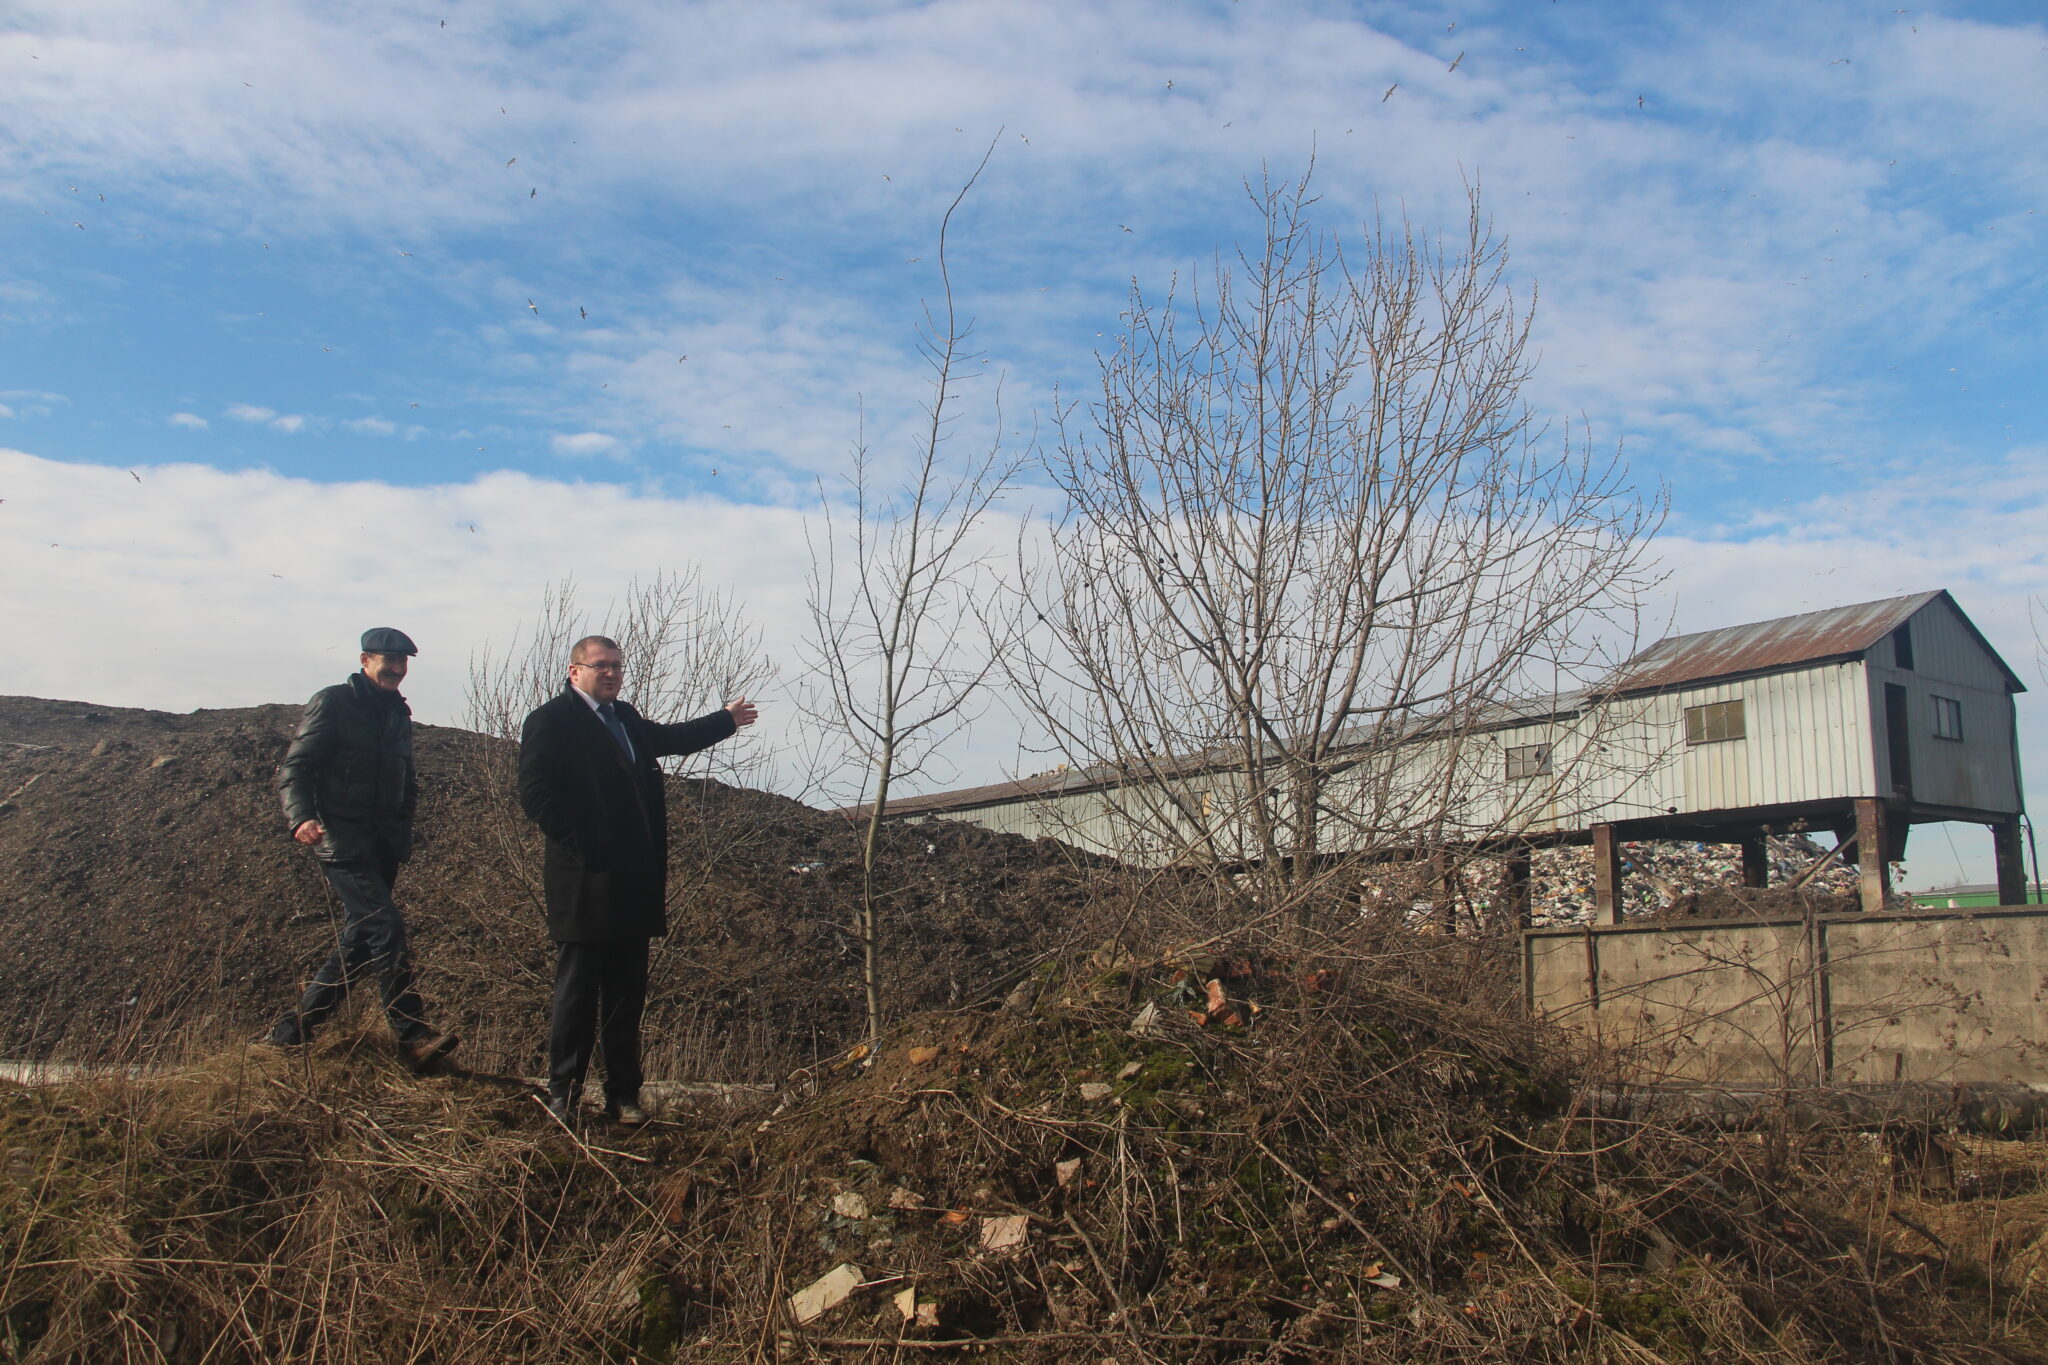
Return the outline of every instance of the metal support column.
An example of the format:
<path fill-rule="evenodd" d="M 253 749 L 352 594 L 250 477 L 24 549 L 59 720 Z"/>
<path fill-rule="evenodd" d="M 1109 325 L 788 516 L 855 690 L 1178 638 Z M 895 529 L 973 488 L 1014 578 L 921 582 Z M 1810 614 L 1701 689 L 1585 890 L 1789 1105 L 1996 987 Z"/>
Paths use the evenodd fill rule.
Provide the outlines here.
<path fill-rule="evenodd" d="M 1528 929 L 1531 925 L 1532 897 L 1532 860 L 1526 853 L 1509 857 L 1505 860 L 1504 877 L 1506 906 L 1517 929 Z"/>
<path fill-rule="evenodd" d="M 1760 834 L 1745 838 L 1741 842 L 1742 872 L 1744 887 L 1761 889 L 1769 886 L 1770 863 L 1766 837 Z"/>
<path fill-rule="evenodd" d="M 1857 855 L 1860 874 L 1860 908 L 1867 913 L 1882 913 L 1889 891 L 1889 865 L 1886 860 L 1887 841 L 1885 836 L 1886 810 L 1883 802 L 1875 798 L 1858 798 L 1855 802 Z"/>
<path fill-rule="evenodd" d="M 1599 824 L 1592 827 L 1592 841 L 1595 893 L 1595 923 L 1619 924 L 1622 913 L 1622 878 L 1620 862 L 1620 845 L 1612 824 Z"/>
<path fill-rule="evenodd" d="M 2020 821 L 2015 818 L 1996 822 L 1991 825 L 1994 839 L 1995 870 L 1999 905 L 2019 905 L 2027 903 L 2028 889 L 2023 860 Z"/>

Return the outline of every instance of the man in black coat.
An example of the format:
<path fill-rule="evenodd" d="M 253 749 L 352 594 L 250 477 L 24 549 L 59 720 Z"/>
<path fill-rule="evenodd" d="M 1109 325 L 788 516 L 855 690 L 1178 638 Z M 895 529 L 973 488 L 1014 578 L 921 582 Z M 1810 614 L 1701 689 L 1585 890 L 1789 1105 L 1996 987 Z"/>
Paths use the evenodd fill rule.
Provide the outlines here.
<path fill-rule="evenodd" d="M 418 787 L 413 758 L 410 710 L 399 691 L 417 647 L 403 632 L 384 626 L 363 633 L 359 672 L 313 695 L 275 780 L 288 828 L 297 843 L 313 848 L 345 911 L 340 942 L 309 983 L 298 1006 L 277 1020 L 266 1041 L 283 1047 L 300 1046 L 343 1003 L 353 983 L 375 976 L 401 1058 L 418 1070 L 450 1050 L 458 1040 L 427 1025 L 414 983 L 405 922 L 392 894 L 399 866 L 411 855 Z"/>
<path fill-rule="evenodd" d="M 617 642 L 597 635 L 576 642 L 563 692 L 527 715 L 517 765 L 521 806 L 546 836 L 543 873 L 549 931 L 559 950 L 550 1034 L 549 1105 L 565 1123 L 573 1123 L 595 1041 L 603 1043 L 606 1113 L 625 1124 L 646 1121 L 641 1107 L 640 1027 L 646 995 L 649 940 L 666 934 L 667 827 L 664 778 L 656 759 L 701 751 L 757 720 L 757 709 L 744 696 L 697 720 L 671 724 L 653 723 L 619 700 L 624 666 Z"/>

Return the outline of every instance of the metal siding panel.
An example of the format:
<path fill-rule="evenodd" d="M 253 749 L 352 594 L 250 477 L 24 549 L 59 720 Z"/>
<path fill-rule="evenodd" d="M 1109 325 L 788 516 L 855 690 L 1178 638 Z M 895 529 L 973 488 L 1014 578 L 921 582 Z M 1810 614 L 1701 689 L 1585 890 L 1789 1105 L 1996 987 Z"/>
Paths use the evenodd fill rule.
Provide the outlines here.
<path fill-rule="evenodd" d="M 1938 601 L 1915 614 L 1908 623 L 1913 634 L 1915 673 L 1931 680 L 1954 682 L 1986 691 L 2006 692 L 2005 675 L 1953 609 Z M 1877 662 L 1891 664 L 1891 658 L 1880 658 Z"/>

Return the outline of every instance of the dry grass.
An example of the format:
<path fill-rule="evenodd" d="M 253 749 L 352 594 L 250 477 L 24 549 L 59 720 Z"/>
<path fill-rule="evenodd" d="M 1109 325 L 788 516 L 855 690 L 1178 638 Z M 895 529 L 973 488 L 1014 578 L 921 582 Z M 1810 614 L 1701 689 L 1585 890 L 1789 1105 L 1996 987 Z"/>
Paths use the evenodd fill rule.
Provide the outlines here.
<path fill-rule="evenodd" d="M 1463 999 L 1491 961 L 1470 943 L 1409 937 L 1328 942 L 1314 961 L 1239 950 L 1196 961 L 1145 961 L 1113 948 L 1042 971 L 1012 1010 L 984 1007 L 911 1019 L 878 1054 L 800 1075 L 772 1107 L 675 1115 L 647 1130 L 562 1133 L 519 1086 L 480 1078 L 411 1079 L 366 1035 L 338 1037 L 303 1056 L 233 1050 L 174 1072 L 0 1092 L 0 1361 L 750 1361 L 935 1359 L 974 1352 L 1017 1361 L 2013 1361 L 2042 1359 L 2048 1156 L 2036 1142 L 1962 1141 L 1952 1194 L 1895 1190 L 1882 1143 L 1851 1133 L 1790 1142 L 1672 1132 L 1588 1115 L 1579 1065 L 1556 1041 Z M 811 1324 L 792 1320 L 786 1296 L 842 1261 L 858 1265 L 869 1287 Z M 1023 1216 L 1023 1245 L 999 1254 L 980 1245 L 984 1220 Z M 1195 1021 L 1215 978 L 1247 1026 Z M 905 1325 L 891 1299 L 906 1288 L 938 1309 L 938 1326 Z M 1147 1033 L 1129 1027 L 1147 1003 L 1158 1010 Z"/>

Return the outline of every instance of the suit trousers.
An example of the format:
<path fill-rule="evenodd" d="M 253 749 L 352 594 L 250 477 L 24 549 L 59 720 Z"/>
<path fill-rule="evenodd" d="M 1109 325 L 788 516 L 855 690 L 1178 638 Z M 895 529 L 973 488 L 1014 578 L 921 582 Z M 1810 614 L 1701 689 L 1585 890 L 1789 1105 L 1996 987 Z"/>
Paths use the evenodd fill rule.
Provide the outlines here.
<path fill-rule="evenodd" d="M 647 987 L 649 940 L 644 938 L 619 942 L 559 942 L 550 1037 L 549 1091 L 552 1098 L 574 1102 L 580 1095 L 595 1044 L 602 1044 L 605 1074 L 604 1092 L 608 1103 L 637 1103 L 642 1082 L 640 1032 Z"/>
<path fill-rule="evenodd" d="M 344 907 L 344 920 L 338 945 L 314 975 L 297 1007 L 278 1020 L 271 1033 L 274 1040 L 289 1045 L 308 1041 L 315 1029 L 343 1005 L 353 984 L 374 977 L 379 981 L 383 1006 L 392 1030 L 404 1042 L 428 1032 L 422 1003 L 416 991 L 405 921 L 391 893 L 399 866 L 394 858 L 374 862 L 322 863 L 322 871 Z"/>

